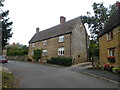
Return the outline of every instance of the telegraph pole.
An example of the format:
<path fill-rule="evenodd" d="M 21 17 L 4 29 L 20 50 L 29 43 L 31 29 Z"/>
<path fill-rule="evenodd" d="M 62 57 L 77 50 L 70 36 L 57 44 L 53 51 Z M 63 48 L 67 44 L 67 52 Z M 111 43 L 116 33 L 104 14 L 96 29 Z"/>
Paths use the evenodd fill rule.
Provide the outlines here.
<path fill-rule="evenodd" d="M 2 55 L 2 18 L 3 20 L 2 14 L 3 12 L 0 6 L 0 55 Z M 0 0 L 0 5 L 2 1 L 3 2 L 6 0 Z"/>

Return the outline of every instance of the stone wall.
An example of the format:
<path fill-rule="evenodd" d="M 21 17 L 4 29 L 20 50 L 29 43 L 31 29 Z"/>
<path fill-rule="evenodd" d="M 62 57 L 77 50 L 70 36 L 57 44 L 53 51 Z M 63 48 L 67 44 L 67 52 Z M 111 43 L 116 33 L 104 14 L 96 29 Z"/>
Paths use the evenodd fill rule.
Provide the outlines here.
<path fill-rule="evenodd" d="M 6 56 L 7 59 L 10 60 L 23 61 L 28 61 L 28 55 L 23 55 L 21 56 Z"/>
<path fill-rule="evenodd" d="M 35 49 L 39 48 L 37 49 L 47 50 L 47 56 L 42 56 L 41 60 L 39 61 L 44 62 L 47 60 L 48 57 L 48 59 L 52 57 L 58 57 L 58 48 L 60 47 L 64 47 L 65 48 L 64 55 L 66 57 L 70 57 L 70 34 L 65 34 L 64 37 L 64 42 L 58 42 L 58 37 L 55 37 L 47 40 L 47 45 L 43 45 L 42 41 L 38 42 L 36 42 L 34 47 L 31 46 L 33 45 L 29 45 L 29 51 L 28 56 L 31 60 L 32 58 L 32 54 L 31 56 L 32 52 L 33 50 L 34 52 L 34 48 Z"/>
<path fill-rule="evenodd" d="M 33 52 L 35 48 L 36 49 L 39 48 L 37 49 L 47 50 L 48 52 L 47 51 L 47 56 L 42 56 L 41 60 L 39 61 L 44 62 L 47 60 L 48 57 L 48 59 L 52 57 L 58 57 L 58 48 L 60 47 L 64 47 L 65 51 L 64 52 L 64 57 L 69 57 L 73 59 L 75 58 L 75 64 L 77 63 L 86 62 L 88 59 L 88 55 L 87 48 L 88 50 L 87 46 L 88 48 L 87 44 L 89 39 L 88 40 L 88 35 L 83 24 L 82 25 L 80 18 L 77 23 L 76 21 L 76 25 L 75 25 L 73 30 L 72 33 L 68 34 L 65 34 L 64 37 L 64 42 L 58 42 L 58 37 L 60 36 L 48 39 L 47 40 L 47 45 L 43 45 L 42 41 L 36 42 L 34 47 L 33 48 L 31 43 L 29 46 L 29 51 L 28 56 L 31 60 L 32 58 L 32 50 Z"/>
<path fill-rule="evenodd" d="M 87 62 L 87 58 L 88 60 L 87 56 L 88 57 L 87 49 L 88 45 L 87 47 L 87 41 L 86 41 L 88 37 L 87 38 L 87 34 L 83 25 L 79 20 L 76 24 L 76 26 L 75 26 L 73 31 L 72 31 L 71 46 L 72 53 L 71 56 L 72 54 L 72 59 L 75 59 L 75 63 Z"/>
<path fill-rule="evenodd" d="M 119 63 L 120 65 L 120 55 L 119 57 L 120 53 L 119 50 L 120 52 L 120 26 L 118 27 L 113 30 L 113 39 L 108 41 L 107 40 L 107 34 L 105 34 L 99 38 L 99 57 L 100 55 L 99 59 L 101 64 L 104 64 L 109 63 L 108 58 L 107 60 L 108 54 L 108 48 L 116 47 L 115 48 L 115 56 L 116 62 L 114 63 L 110 63 L 116 66 L 117 64 L 117 67 Z"/>

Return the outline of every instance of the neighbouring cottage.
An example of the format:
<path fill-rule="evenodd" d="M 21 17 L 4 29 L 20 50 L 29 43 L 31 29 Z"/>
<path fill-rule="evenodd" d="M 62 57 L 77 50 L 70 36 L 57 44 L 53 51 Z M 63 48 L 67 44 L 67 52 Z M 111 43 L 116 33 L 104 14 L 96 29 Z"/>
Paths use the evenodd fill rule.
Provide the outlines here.
<path fill-rule="evenodd" d="M 116 5 L 117 5 L 117 9 L 115 13 L 111 16 L 107 24 L 101 32 L 100 31 L 99 38 L 99 59 L 101 64 L 106 64 L 108 63 L 113 65 L 114 66 L 119 66 L 120 64 L 120 3 L 117 2 Z"/>
<path fill-rule="evenodd" d="M 36 28 L 36 32 L 35 34 L 29 42 L 29 48 L 28 57 L 33 60 L 32 58 L 33 52 L 34 54 L 34 49 L 42 49 L 43 53 L 42 52 L 42 57 L 40 61 L 41 62 L 46 62 L 46 60 L 50 58 L 55 57 L 61 56 L 68 57 L 72 58 L 73 61 L 74 59 L 76 64 L 79 63 L 88 61 L 88 52 L 89 40 L 87 32 L 84 25 L 83 24 L 80 18 L 81 17 L 78 17 L 74 19 L 70 20 L 66 22 L 66 18 L 62 16 L 60 18 L 60 24 L 51 28 L 44 30 L 40 32 L 39 33 L 39 28 Z"/>

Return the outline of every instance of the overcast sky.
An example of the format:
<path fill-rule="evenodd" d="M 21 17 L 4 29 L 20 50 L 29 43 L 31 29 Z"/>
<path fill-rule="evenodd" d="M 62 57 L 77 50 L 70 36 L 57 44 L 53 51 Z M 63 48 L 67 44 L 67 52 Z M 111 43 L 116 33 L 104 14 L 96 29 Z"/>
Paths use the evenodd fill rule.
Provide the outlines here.
<path fill-rule="evenodd" d="M 36 31 L 36 27 L 39 27 L 41 31 L 59 24 L 60 20 L 60 16 L 65 16 L 67 21 L 82 15 L 86 15 L 87 10 L 88 11 L 92 12 L 92 4 L 95 2 L 99 3 L 103 2 L 106 7 L 107 7 L 111 4 L 113 4 L 118 0 L 5 0 L 4 5 L 3 11 L 4 10 L 9 10 L 10 12 L 8 17 L 10 17 L 10 20 L 13 21 L 13 26 L 12 24 L 13 30 L 12 28 L 13 35 L 9 42 L 11 45 L 13 42 L 18 43 L 28 45 L 29 40 L 30 40 L 35 33 Z"/>

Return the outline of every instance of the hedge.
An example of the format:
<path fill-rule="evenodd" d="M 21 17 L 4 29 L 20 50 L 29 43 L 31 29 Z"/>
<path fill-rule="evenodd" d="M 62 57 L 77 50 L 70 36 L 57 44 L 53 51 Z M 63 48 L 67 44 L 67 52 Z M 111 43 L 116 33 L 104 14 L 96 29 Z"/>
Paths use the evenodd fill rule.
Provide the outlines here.
<path fill-rule="evenodd" d="M 72 59 L 67 57 L 54 57 L 50 59 L 47 59 L 47 63 L 54 64 L 56 64 L 66 66 L 71 66 L 72 64 Z"/>

